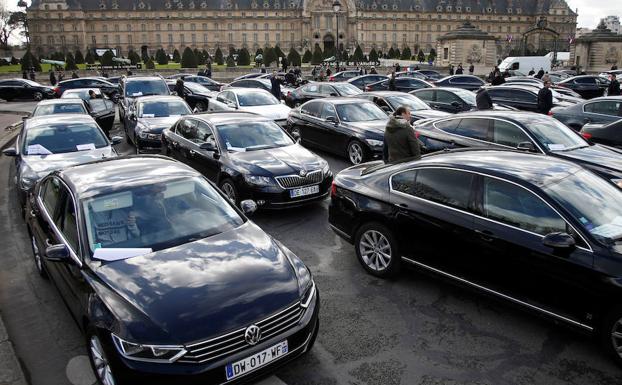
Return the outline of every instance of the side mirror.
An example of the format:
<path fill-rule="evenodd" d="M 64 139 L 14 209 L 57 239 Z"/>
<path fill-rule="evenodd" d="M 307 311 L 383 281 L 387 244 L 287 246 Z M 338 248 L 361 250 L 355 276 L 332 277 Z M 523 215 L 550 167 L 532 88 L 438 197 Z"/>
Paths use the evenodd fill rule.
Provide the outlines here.
<path fill-rule="evenodd" d="M 172 91 L 171 93 L 170 91 L 170 95 L 175 96 L 177 96 L 177 92 L 176 91 Z"/>
<path fill-rule="evenodd" d="M 15 147 L 11 147 L 2 151 L 5 156 L 13 157 L 17 156 L 17 151 Z"/>
<path fill-rule="evenodd" d="M 327 122 L 331 122 L 332 123 L 337 124 L 337 120 L 336 117 L 332 116 L 328 116 L 326 119 Z"/>
<path fill-rule="evenodd" d="M 575 247 L 576 243 L 573 237 L 566 233 L 556 232 L 547 234 L 543 239 L 542 242 L 544 246 L 550 247 L 554 249 L 562 249 L 567 250 Z"/>
<path fill-rule="evenodd" d="M 242 211 L 243 211 L 245 215 L 250 216 L 257 210 L 257 205 L 255 201 L 251 200 L 244 200 L 240 203 L 240 207 Z"/>
<path fill-rule="evenodd" d="M 199 112 L 198 108 L 195 107 L 193 110 L 193 114 L 195 114 Z"/>
<path fill-rule="evenodd" d="M 112 146 L 113 145 L 117 145 L 121 143 L 122 143 L 123 139 L 121 136 L 113 136 L 111 139 Z"/>
<path fill-rule="evenodd" d="M 218 150 L 216 146 L 213 142 L 204 142 L 206 143 L 202 143 L 199 148 L 203 150 L 215 152 L 219 151 Z"/>
<path fill-rule="evenodd" d="M 329 94 L 329 96 L 334 97 L 340 96 L 337 94 L 338 93 L 333 92 Z"/>
<path fill-rule="evenodd" d="M 531 142 L 522 142 L 518 144 L 516 148 L 519 150 L 530 152 L 536 152 L 536 149 L 533 143 Z"/>
<path fill-rule="evenodd" d="M 53 262 L 63 262 L 68 261 L 70 256 L 68 248 L 63 244 L 56 244 L 58 245 L 53 245 L 46 248 L 45 255 L 46 260 Z"/>

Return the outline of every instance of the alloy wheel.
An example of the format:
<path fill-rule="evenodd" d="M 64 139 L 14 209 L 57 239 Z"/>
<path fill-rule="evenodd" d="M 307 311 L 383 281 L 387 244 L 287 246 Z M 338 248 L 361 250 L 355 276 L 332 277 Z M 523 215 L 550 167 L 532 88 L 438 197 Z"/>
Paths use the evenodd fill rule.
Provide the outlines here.
<path fill-rule="evenodd" d="M 352 142 L 349 146 L 348 149 L 348 153 L 349 159 L 352 163 L 356 165 L 361 163 L 363 159 L 363 149 L 360 144 L 356 142 Z"/>
<path fill-rule="evenodd" d="M 43 98 L 43 94 L 41 92 L 38 92 L 34 93 L 34 100 L 37 101 L 41 101 Z"/>
<path fill-rule="evenodd" d="M 103 385 L 115 385 L 115 382 L 110 364 L 106 356 L 98 337 L 94 334 L 90 339 L 90 349 L 91 357 L 93 361 L 93 365 L 95 369 L 95 373 L 99 381 Z"/>
<path fill-rule="evenodd" d="M 611 331 L 611 342 L 615 351 L 622 360 L 622 317 L 613 324 Z"/>
<path fill-rule="evenodd" d="M 377 271 L 383 271 L 388 267 L 391 261 L 392 253 L 391 246 L 388 239 L 381 232 L 374 230 L 367 230 L 361 237 L 359 243 L 359 251 L 364 263 L 371 269 Z"/>

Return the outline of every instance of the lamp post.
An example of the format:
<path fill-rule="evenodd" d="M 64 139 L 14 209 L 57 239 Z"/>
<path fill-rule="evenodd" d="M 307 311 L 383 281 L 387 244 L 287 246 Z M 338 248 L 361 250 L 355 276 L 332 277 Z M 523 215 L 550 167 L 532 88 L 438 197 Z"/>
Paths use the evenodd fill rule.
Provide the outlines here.
<path fill-rule="evenodd" d="M 341 4 L 339 0 L 335 0 L 333 4 L 333 9 L 335 13 L 336 17 L 336 54 L 337 70 L 335 71 L 339 71 L 339 62 L 340 58 L 339 45 L 339 13 L 341 8 Z"/>

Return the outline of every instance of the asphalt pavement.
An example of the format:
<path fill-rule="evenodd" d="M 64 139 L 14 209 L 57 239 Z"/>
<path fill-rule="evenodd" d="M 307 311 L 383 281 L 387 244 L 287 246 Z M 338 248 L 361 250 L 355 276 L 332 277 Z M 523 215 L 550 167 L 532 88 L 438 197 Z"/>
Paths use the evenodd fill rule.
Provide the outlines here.
<path fill-rule="evenodd" d="M 320 203 L 290 210 L 258 212 L 252 219 L 265 230 L 292 250 L 310 267 L 321 294 L 320 331 L 316 344 L 310 353 L 279 370 L 263 384 L 314 385 L 346 384 L 350 385 L 523 384 L 618 385 L 622 383 L 622 370 L 601 351 L 592 338 L 499 301 L 408 268 L 394 280 L 382 280 L 366 274 L 356 259 L 353 247 L 332 232 L 327 223 L 329 200 Z M 24 223 L 19 215 L 12 177 L 11 159 L 0 155 L 0 306 L 8 333 L 31 385 L 61 385 L 92 384 L 93 379 L 88 370 L 83 339 L 53 285 L 36 274 Z M 329 161 L 332 170 L 336 173 L 347 166 L 347 161 L 325 153 L 317 152 Z M 134 149 L 125 142 L 117 147 L 121 153 L 132 153 Z M 413 234 L 413 242 L 425 241 Z"/>

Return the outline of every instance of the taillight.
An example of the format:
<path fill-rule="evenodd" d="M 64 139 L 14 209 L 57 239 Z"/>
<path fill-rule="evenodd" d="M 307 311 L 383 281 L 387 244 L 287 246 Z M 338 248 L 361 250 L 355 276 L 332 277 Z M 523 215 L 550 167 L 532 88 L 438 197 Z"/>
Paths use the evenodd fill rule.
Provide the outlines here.
<path fill-rule="evenodd" d="M 546 114 L 549 116 L 553 116 L 554 115 L 552 111 L 550 111 Z"/>
<path fill-rule="evenodd" d="M 592 134 L 587 132 L 580 132 L 581 135 L 584 139 L 589 140 L 592 138 Z"/>
<path fill-rule="evenodd" d="M 369 86 L 365 86 L 365 91 L 368 92 L 372 91 L 372 88 Z"/>
<path fill-rule="evenodd" d="M 420 132 L 419 132 L 415 130 L 416 139 L 417 138 L 421 137 L 420 136 Z"/>
<path fill-rule="evenodd" d="M 59 96 L 61 96 L 61 91 L 60 87 L 56 87 L 53 89 L 55 93 Z"/>
<path fill-rule="evenodd" d="M 331 187 L 331 197 L 336 197 L 337 193 L 337 187 L 334 181 L 333 180 Z"/>
<path fill-rule="evenodd" d="M 334 76 L 330 76 L 329 81 L 332 81 L 330 82 L 334 81 Z"/>

